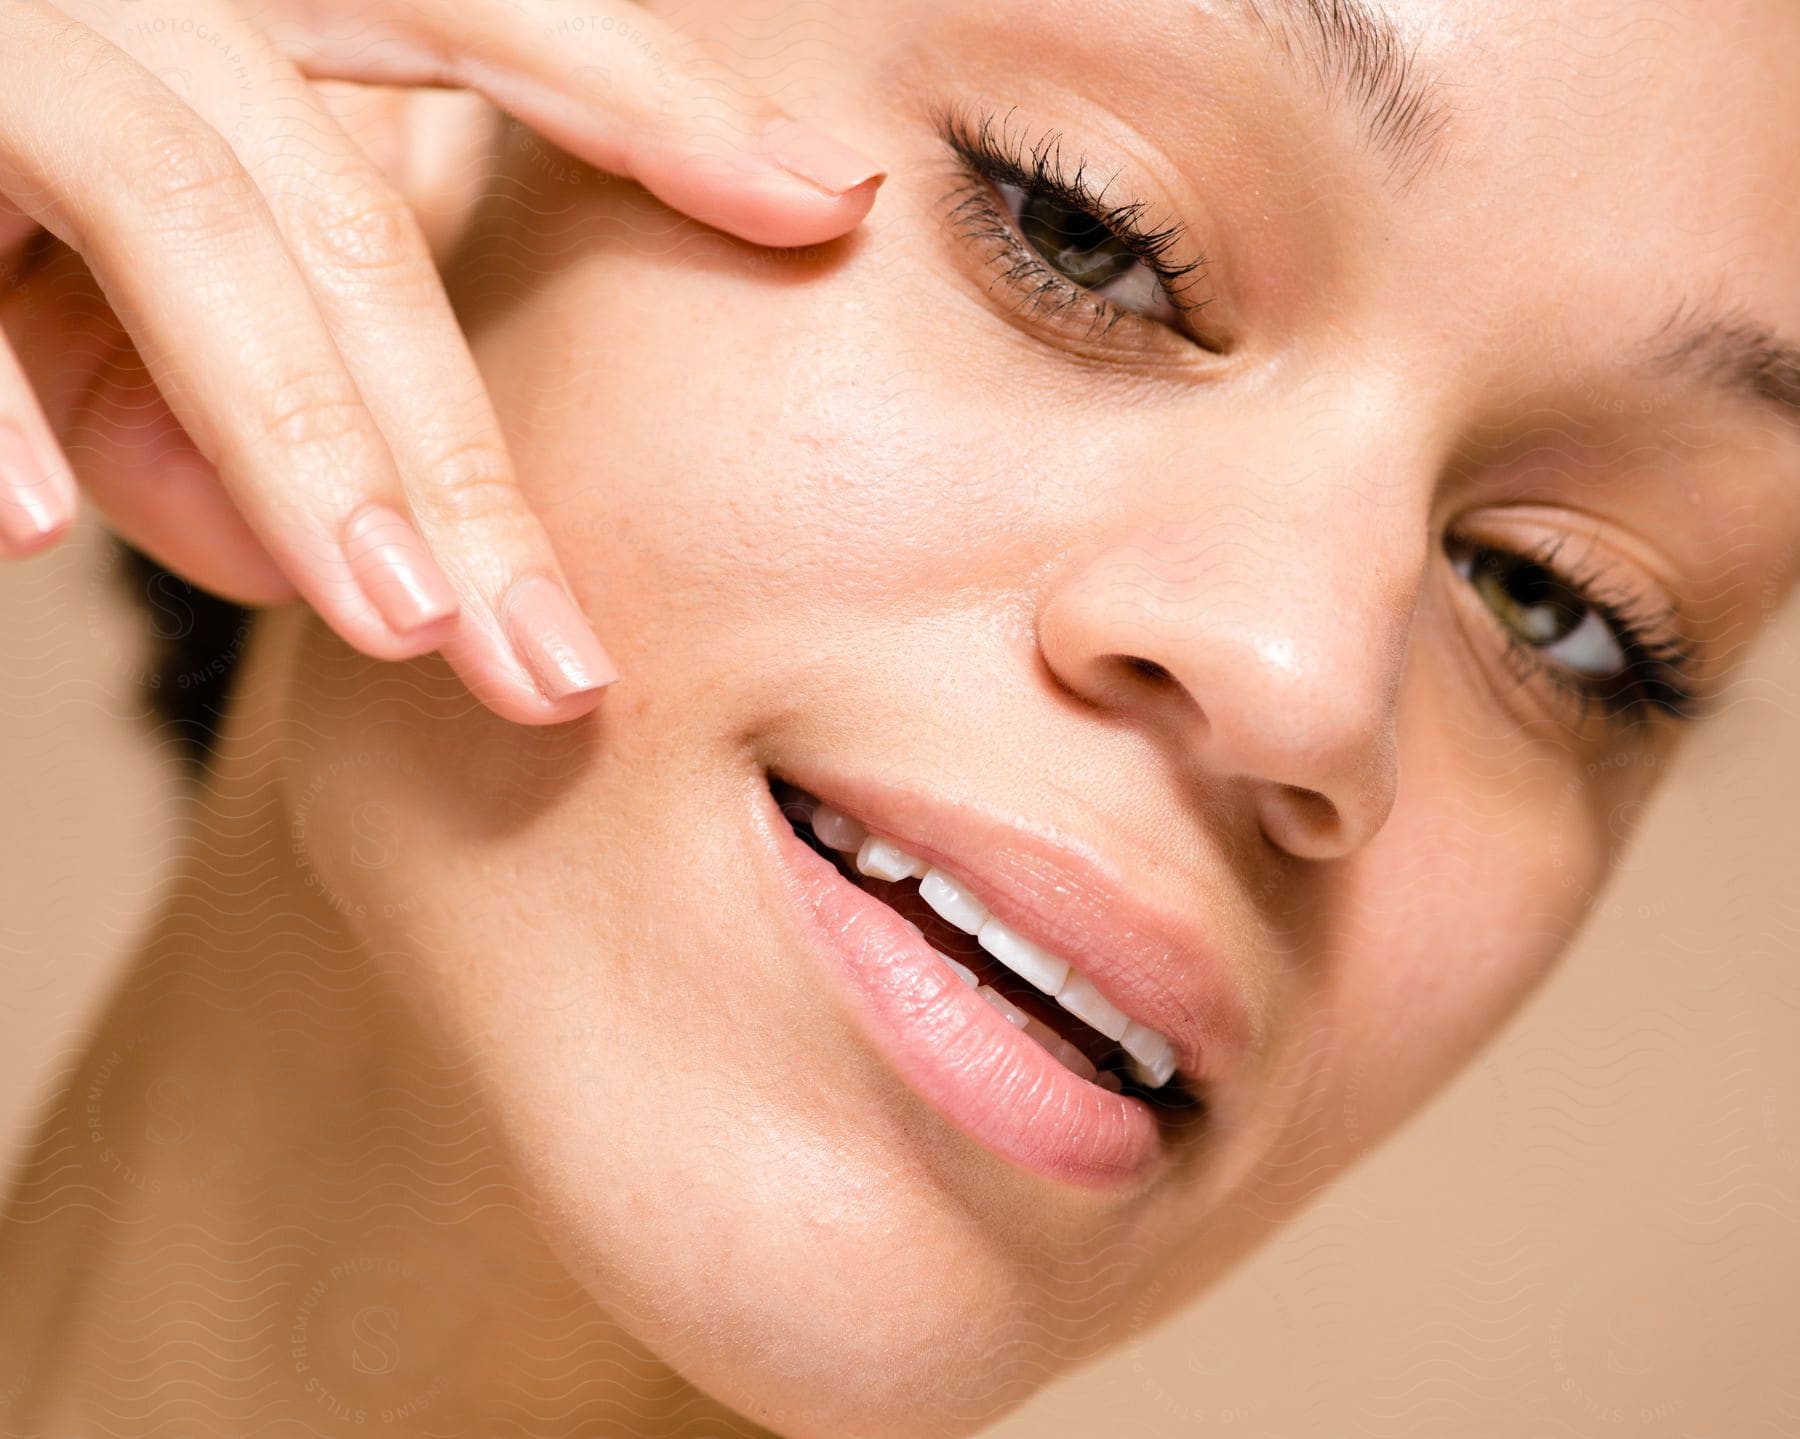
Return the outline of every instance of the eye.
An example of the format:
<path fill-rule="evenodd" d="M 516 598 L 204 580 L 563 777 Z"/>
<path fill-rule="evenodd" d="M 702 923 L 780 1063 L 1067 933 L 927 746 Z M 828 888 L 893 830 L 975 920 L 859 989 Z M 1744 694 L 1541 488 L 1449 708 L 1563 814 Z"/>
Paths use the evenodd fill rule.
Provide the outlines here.
<path fill-rule="evenodd" d="M 1026 244 L 1054 274 L 1116 307 L 1172 327 L 1178 326 L 1182 316 L 1170 296 L 1167 279 L 1140 256 L 1141 241 L 1115 231 L 1099 218 L 1050 192 L 1030 190 L 1015 183 L 995 182 L 1007 212 Z"/>
<path fill-rule="evenodd" d="M 1549 663 L 1572 674 L 1593 679 L 1605 679 L 1625 671 L 1628 661 L 1625 647 L 1610 621 L 1597 606 L 1546 565 L 1527 557 L 1492 548 L 1472 547 L 1453 556 L 1453 562 L 1513 638 L 1538 653 Z"/>
<path fill-rule="evenodd" d="M 1102 341 L 1113 345 L 1121 358 L 1188 356 L 1170 345 L 1171 339 L 1218 356 L 1231 350 L 1229 329 L 1202 316 L 1218 297 L 1211 293 L 1210 262 L 1184 223 L 1172 215 L 1153 218 L 1149 203 L 1126 193 L 1131 187 L 1122 168 L 1098 179 L 1096 168 L 1052 131 L 1030 138 L 1013 117 L 953 109 L 939 112 L 936 123 L 959 172 L 947 208 L 952 228 L 983 251 L 997 279 L 991 288 L 1009 290 L 1019 312 L 1059 339 L 1077 338 L 1090 358 Z"/>

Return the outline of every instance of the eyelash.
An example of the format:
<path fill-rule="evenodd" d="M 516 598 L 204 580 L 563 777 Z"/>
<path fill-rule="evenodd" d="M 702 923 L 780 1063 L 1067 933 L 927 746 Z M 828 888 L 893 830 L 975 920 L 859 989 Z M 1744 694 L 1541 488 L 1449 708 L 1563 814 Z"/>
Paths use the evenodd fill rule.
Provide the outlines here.
<path fill-rule="evenodd" d="M 1156 278 L 1178 314 L 1188 321 L 1212 301 L 1189 294 L 1210 264 L 1203 254 L 1186 261 L 1172 258 L 1188 239 L 1188 228 L 1177 220 L 1161 226 L 1146 223 L 1144 202 L 1111 203 L 1105 197 L 1114 179 L 1095 186 L 1086 160 L 1078 157 L 1071 170 L 1064 158 L 1060 132 L 1050 132 L 1030 144 L 1010 125 L 1011 117 L 943 110 L 936 117 L 937 129 L 964 173 L 952 199 L 951 224 L 964 237 L 992 245 L 1001 271 L 997 281 L 1012 288 L 1024 311 L 1064 322 L 1083 312 L 1089 317 L 1083 339 L 1101 339 L 1122 323 L 1167 327 L 1075 284 L 1049 267 L 1024 238 L 999 201 L 994 186 L 1011 185 L 1030 198 L 1046 198 L 1093 218 L 1127 248 Z M 1191 333 L 1186 336 L 1204 348 L 1213 347 Z"/>
<path fill-rule="evenodd" d="M 1130 250 L 1156 278 L 1188 330 L 1187 338 L 1206 349 L 1220 348 L 1194 334 L 1192 319 L 1212 301 L 1190 295 L 1210 265 L 1203 253 L 1185 262 L 1172 257 L 1188 240 L 1188 229 L 1177 220 L 1158 227 L 1145 222 L 1143 202 L 1111 203 L 1104 198 L 1113 181 L 1094 186 L 1082 157 L 1069 170 L 1064 159 L 1060 132 L 1049 132 L 1030 144 L 1011 126 L 1012 110 L 1003 117 L 944 109 L 936 115 L 936 127 L 962 171 L 950 216 L 953 228 L 967 239 L 992 245 L 1000 282 L 1012 289 L 1022 311 L 1064 323 L 1084 312 L 1088 318 L 1082 339 L 1102 339 L 1122 323 L 1168 330 L 1163 323 L 1117 305 L 1052 270 L 1025 239 L 1001 203 L 995 187 L 1013 186 L 1029 198 L 1046 198 L 1093 218 Z M 1552 663 L 1488 611 L 1506 642 L 1506 662 L 1521 681 L 1545 676 L 1574 708 L 1578 725 L 1598 710 L 1611 728 L 1629 733 L 1659 714 L 1684 721 L 1700 711 L 1695 654 L 1679 638 L 1672 613 L 1655 611 L 1638 595 L 1609 583 L 1597 571 L 1572 569 L 1559 560 L 1561 539 L 1530 548 L 1488 545 L 1460 536 L 1449 536 L 1447 546 L 1497 550 L 1549 571 L 1602 620 L 1615 638 L 1625 662 L 1613 676 L 1587 676 Z"/>
<path fill-rule="evenodd" d="M 1655 611 L 1641 596 L 1608 581 L 1594 568 L 1574 569 L 1558 559 L 1565 541 L 1559 538 L 1531 547 L 1488 545 L 1459 535 L 1446 539 L 1447 548 L 1498 551 L 1549 571 L 1611 630 L 1624 657 L 1624 665 L 1611 676 L 1587 676 L 1553 664 L 1493 615 L 1493 622 L 1507 641 L 1506 662 L 1522 682 L 1537 674 L 1547 677 L 1576 709 L 1577 724 L 1598 709 L 1611 727 L 1624 731 L 1638 730 L 1659 714 L 1678 720 L 1692 720 L 1700 710 L 1696 654 L 1680 639 L 1672 610 Z"/>

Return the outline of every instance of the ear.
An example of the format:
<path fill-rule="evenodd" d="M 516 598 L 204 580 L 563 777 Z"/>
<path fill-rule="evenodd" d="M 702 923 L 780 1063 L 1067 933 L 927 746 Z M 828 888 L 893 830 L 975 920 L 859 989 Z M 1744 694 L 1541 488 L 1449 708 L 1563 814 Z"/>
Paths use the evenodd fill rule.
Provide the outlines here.
<path fill-rule="evenodd" d="M 347 132 L 412 206 L 439 267 L 443 267 L 463 236 L 498 165 L 503 149 L 506 121 L 490 103 L 475 93 L 461 90 L 375 86 L 323 79 L 310 82 Z"/>

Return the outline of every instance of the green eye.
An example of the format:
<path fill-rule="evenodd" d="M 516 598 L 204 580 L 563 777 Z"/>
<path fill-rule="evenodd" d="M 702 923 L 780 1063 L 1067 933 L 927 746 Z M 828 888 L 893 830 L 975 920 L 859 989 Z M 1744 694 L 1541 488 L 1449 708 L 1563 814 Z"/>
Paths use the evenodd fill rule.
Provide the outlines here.
<path fill-rule="evenodd" d="M 1511 635 L 1528 647 L 1542 652 L 1548 662 L 1582 676 L 1601 678 L 1616 675 L 1627 666 L 1626 654 L 1611 624 L 1598 608 L 1552 569 L 1526 557 L 1491 548 L 1473 547 L 1456 556 L 1456 566 Z"/>

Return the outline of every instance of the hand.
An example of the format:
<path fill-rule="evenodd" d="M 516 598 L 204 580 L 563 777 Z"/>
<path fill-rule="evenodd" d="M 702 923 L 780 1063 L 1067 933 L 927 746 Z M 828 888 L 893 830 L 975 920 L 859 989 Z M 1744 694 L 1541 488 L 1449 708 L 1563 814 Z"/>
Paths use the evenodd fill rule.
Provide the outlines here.
<path fill-rule="evenodd" d="M 590 709 L 616 672 L 571 594 L 544 529 L 519 490 L 497 421 L 412 209 L 337 119 L 314 80 L 474 90 L 582 159 L 636 180 L 676 209 L 760 245 L 824 243 L 856 227 L 870 208 L 881 174 L 854 152 L 694 71 L 691 43 L 624 0 L 583 0 L 579 22 L 512 0 L 164 0 L 0 0 L 0 543 L 0 555 L 40 553 L 68 530 L 77 509 L 76 479 L 57 434 L 80 436 L 81 488 L 125 538 L 197 585 L 250 605 L 304 599 L 357 651 L 394 660 L 441 649 L 475 694 L 498 713 L 525 724 L 563 721 Z"/>

